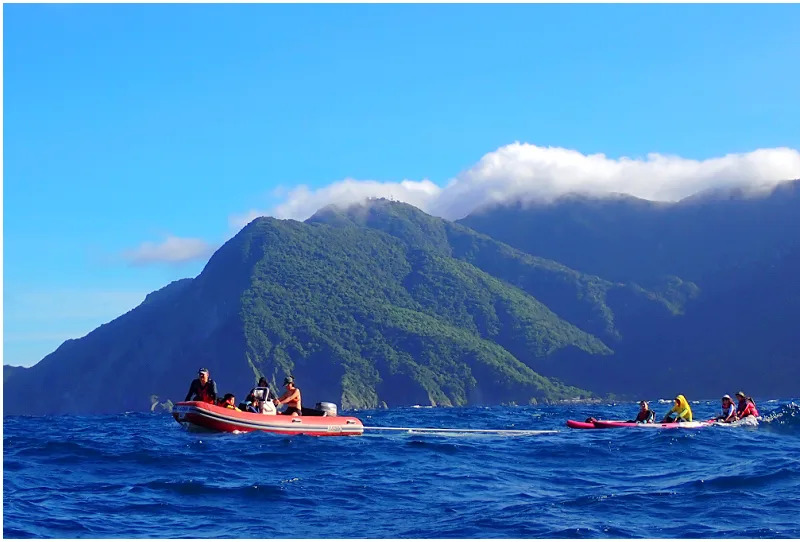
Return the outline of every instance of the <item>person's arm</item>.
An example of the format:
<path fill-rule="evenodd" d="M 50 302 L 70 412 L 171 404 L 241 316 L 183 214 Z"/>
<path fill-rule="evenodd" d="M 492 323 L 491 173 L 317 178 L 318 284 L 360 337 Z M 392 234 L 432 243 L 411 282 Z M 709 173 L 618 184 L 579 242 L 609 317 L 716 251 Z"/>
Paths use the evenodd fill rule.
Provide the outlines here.
<path fill-rule="evenodd" d="M 296 400 L 299 395 L 299 389 L 295 389 L 295 390 L 290 392 L 288 391 L 280 398 L 277 401 L 276 405 L 284 404 L 289 402 L 293 400 Z"/>
<path fill-rule="evenodd" d="M 211 388 L 209 392 L 212 399 L 212 400 L 216 401 L 218 395 L 216 382 L 214 380 L 210 380 Z"/>
<path fill-rule="evenodd" d="M 196 380 L 193 380 L 191 384 L 188 392 L 184 401 L 190 401 L 195 392 Z"/>
<path fill-rule="evenodd" d="M 735 421 L 736 417 L 736 410 L 733 408 L 731 408 L 727 416 L 723 421 L 727 423 L 729 423 Z"/>

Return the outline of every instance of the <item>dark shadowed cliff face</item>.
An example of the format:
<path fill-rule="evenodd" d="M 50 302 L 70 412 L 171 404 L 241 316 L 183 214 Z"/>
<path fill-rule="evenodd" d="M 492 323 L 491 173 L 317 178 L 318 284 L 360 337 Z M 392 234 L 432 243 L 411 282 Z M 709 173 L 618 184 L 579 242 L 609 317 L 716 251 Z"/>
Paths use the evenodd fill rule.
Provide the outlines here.
<path fill-rule="evenodd" d="M 234 392 L 241 399 L 261 374 L 278 384 L 288 372 L 298 379 L 306 405 L 327 399 L 347 408 L 419 404 L 454 405 L 561 400 L 610 392 L 649 397 L 679 394 L 707 397 L 742 389 L 754 394 L 796 395 L 800 351 L 795 318 L 800 310 L 797 181 L 761 199 L 705 197 L 668 207 L 624 198 L 611 201 L 572 200 L 547 208 L 497 210 L 456 223 L 434 218 L 406 204 L 377 199 L 345 209 L 325 208 L 304 223 L 264 218 L 254 220 L 214 254 L 199 277 L 178 281 L 150 294 L 140 306 L 80 339 L 67 341 L 31 369 L 4 367 L 4 410 L 6 414 L 84 413 L 138 411 L 183 399 L 198 367 L 209 366 L 221 393 Z M 492 233 L 509 244 L 468 228 L 467 223 Z M 561 256 L 573 268 L 546 257 Z"/>
<path fill-rule="evenodd" d="M 647 283 L 665 276 L 676 276 L 695 282 L 704 288 L 716 282 L 718 273 L 725 273 L 727 269 L 768 260 L 791 245 L 800 243 L 800 180 L 780 184 L 768 195 L 754 196 L 735 191 L 700 194 L 673 204 L 651 202 L 628 196 L 597 198 L 578 196 L 566 197 L 552 204 L 511 205 L 478 211 L 457 222 L 531 254 L 558 261 L 577 270 L 615 280 Z"/>
<path fill-rule="evenodd" d="M 709 396 L 741 388 L 752 389 L 756 393 L 789 396 L 795 394 L 800 377 L 800 349 L 796 321 L 800 308 L 800 257 L 800 180 L 780 184 L 770 194 L 752 197 L 734 191 L 703 194 L 672 204 L 657 204 L 625 196 L 604 199 L 571 197 L 551 205 L 500 207 L 471 215 L 459 222 L 534 255 L 556 259 L 574 268 L 622 280 L 634 280 L 681 304 L 682 317 L 659 320 L 640 318 L 641 325 L 614 349 L 623 362 L 610 367 L 588 380 L 580 376 L 593 367 L 574 363 L 565 376 L 569 382 L 595 390 L 612 389 L 644 394 L 663 393 L 665 386 L 694 395 Z"/>

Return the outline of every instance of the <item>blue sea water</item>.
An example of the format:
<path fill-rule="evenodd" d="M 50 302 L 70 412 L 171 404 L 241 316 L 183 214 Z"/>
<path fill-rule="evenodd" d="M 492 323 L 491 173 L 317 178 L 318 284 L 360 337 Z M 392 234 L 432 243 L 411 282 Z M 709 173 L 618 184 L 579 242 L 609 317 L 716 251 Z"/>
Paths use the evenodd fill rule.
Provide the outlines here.
<path fill-rule="evenodd" d="M 764 420 L 758 428 L 711 427 L 693 430 L 571 430 L 564 421 L 592 416 L 609 419 L 632 418 L 636 404 L 459 408 L 410 408 L 352 412 L 368 426 L 515 429 L 557 429 L 559 433 L 539 435 L 430 434 L 369 430 L 361 437 L 288 437 L 264 433 L 208 434 L 187 432 L 167 414 L 129 414 L 114 416 L 5 417 L 3 424 L 3 535 L 7 538 L 548 538 L 800 538 L 800 406 L 783 400 L 759 403 Z M 717 408 L 717 402 L 693 403 L 696 419 L 708 418 Z M 669 407 L 660 403 L 659 416 Z"/>

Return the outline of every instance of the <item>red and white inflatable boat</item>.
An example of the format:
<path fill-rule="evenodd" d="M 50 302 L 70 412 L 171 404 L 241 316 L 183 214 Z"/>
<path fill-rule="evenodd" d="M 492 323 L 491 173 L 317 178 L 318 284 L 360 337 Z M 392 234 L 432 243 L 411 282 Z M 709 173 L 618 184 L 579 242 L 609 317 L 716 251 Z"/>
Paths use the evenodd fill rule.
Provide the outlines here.
<path fill-rule="evenodd" d="M 294 416 L 275 414 L 266 414 L 246 412 L 225 408 L 208 403 L 196 401 L 188 401 L 175 404 L 172 413 L 175 420 L 189 429 L 202 429 L 223 432 L 243 432 L 262 431 L 287 435 L 336 436 L 361 435 L 364 430 L 362 422 L 354 417 L 332 416 Z"/>

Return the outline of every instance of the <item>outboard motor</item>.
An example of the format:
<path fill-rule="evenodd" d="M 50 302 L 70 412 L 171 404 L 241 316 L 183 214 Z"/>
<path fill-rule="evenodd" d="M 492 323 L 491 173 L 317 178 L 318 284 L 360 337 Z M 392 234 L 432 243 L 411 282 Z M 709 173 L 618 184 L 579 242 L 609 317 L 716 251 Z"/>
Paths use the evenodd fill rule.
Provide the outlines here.
<path fill-rule="evenodd" d="M 337 416 L 337 408 L 336 404 L 328 402 L 318 402 L 316 405 L 316 409 L 324 412 L 325 415 L 334 417 Z"/>

